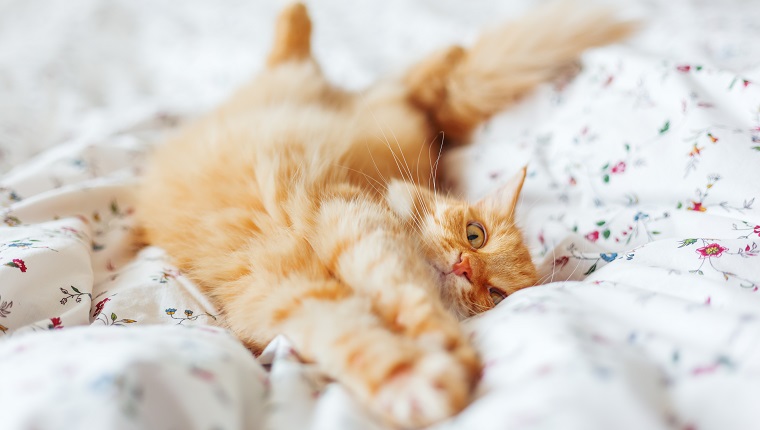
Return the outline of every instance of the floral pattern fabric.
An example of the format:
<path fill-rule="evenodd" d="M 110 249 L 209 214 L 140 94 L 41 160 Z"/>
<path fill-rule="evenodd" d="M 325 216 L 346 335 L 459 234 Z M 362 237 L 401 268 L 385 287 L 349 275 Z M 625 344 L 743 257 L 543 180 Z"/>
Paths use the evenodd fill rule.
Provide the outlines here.
<path fill-rule="evenodd" d="M 0 392 L 0 401 L 3 405 L 3 427 L 9 429 L 41 428 L 56 429 L 115 427 L 126 429 L 179 428 L 195 430 L 218 429 L 258 429 L 265 405 L 266 372 L 251 359 L 250 354 L 236 339 L 222 329 L 205 326 L 180 327 L 168 326 L 149 326 L 126 330 L 103 327 L 79 327 L 12 338 L 0 343 L 0 360 L 7 371 L 3 371 L 3 388 Z"/>
<path fill-rule="evenodd" d="M 473 404 L 437 429 L 754 429 L 760 421 L 760 197 L 760 59 L 760 10 L 743 1 L 709 2 L 677 0 L 668 2 L 619 2 L 624 12 L 644 19 L 642 31 L 628 43 L 588 51 L 576 76 L 543 87 L 488 123 L 471 144 L 442 159 L 452 189 L 474 200 L 489 192 L 525 164 L 529 168 L 517 217 L 540 270 L 542 286 L 515 292 L 492 311 L 464 322 L 486 365 Z M 231 1 L 221 5 L 191 0 L 183 9 L 164 2 L 78 0 L 59 4 L 11 0 L 0 21 L 0 89 L 0 336 L 0 421 L 9 429 L 161 428 L 216 429 L 385 428 L 358 406 L 352 395 L 301 360 L 285 338 L 277 338 L 257 360 L 224 330 L 221 315 L 158 247 L 136 249 L 132 193 L 152 146 L 182 122 L 211 108 L 263 62 L 277 2 Z M 445 43 L 468 41 L 477 31 L 525 10 L 533 1 L 464 3 L 450 0 L 412 6 L 402 0 L 372 1 L 354 5 L 328 0 L 310 6 L 315 20 L 315 51 L 329 78 L 355 89 Z"/>

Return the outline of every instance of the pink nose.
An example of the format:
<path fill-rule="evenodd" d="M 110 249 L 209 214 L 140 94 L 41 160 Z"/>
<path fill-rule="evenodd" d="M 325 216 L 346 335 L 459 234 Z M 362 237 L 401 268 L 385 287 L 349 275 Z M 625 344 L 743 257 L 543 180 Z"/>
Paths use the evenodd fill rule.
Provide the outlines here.
<path fill-rule="evenodd" d="M 469 258 L 466 256 L 462 256 L 460 262 L 453 264 L 453 271 L 456 275 L 463 276 L 469 280 L 470 280 L 472 274 L 472 270 L 469 262 Z"/>

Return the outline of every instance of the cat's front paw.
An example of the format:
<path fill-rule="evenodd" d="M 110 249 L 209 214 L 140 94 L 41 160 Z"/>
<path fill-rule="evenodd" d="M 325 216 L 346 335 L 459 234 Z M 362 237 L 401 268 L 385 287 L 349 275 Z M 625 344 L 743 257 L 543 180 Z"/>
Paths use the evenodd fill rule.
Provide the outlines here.
<path fill-rule="evenodd" d="M 426 426 L 450 417 L 464 408 L 469 402 L 472 389 L 478 377 L 480 367 L 475 363 L 463 362 L 450 353 L 441 351 L 428 353 L 416 360 L 412 366 L 404 368 L 396 372 L 379 388 L 372 401 L 375 410 L 396 425 L 405 428 L 416 428 Z"/>

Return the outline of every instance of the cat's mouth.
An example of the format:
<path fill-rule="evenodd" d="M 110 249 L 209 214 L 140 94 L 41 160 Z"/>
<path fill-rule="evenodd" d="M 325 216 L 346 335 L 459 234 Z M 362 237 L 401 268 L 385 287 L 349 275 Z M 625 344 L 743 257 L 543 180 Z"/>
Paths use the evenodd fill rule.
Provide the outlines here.
<path fill-rule="evenodd" d="M 454 272 L 449 272 L 439 271 L 439 275 L 441 280 L 445 282 L 446 281 L 448 280 L 453 273 Z"/>
<path fill-rule="evenodd" d="M 429 266 L 431 267 L 433 271 L 438 277 L 440 281 L 441 281 L 443 285 L 447 279 L 453 272 L 453 270 L 447 271 L 443 269 L 440 268 L 439 265 L 434 262 L 430 261 L 428 261 Z"/>
<path fill-rule="evenodd" d="M 460 276 L 455 274 L 453 269 L 449 270 L 445 270 L 439 267 L 439 265 L 433 262 L 429 262 L 429 264 L 434 271 L 438 276 L 439 282 L 441 286 L 456 285 Z"/>

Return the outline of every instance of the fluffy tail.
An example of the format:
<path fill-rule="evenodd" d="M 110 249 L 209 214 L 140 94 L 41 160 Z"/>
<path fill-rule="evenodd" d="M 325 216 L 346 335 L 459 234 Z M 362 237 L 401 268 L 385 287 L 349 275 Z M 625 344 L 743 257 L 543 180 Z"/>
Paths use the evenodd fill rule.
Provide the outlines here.
<path fill-rule="evenodd" d="M 601 8 L 590 9 L 576 2 L 560 1 L 535 11 L 517 21 L 506 24 L 492 32 L 485 33 L 469 50 L 456 46 L 434 54 L 412 68 L 405 77 L 413 103 L 427 111 L 440 130 L 444 131 L 447 140 L 464 141 L 478 125 L 541 83 L 553 79 L 562 68 L 575 61 L 584 50 L 618 41 L 631 34 L 638 23 L 616 19 L 613 10 Z"/>

